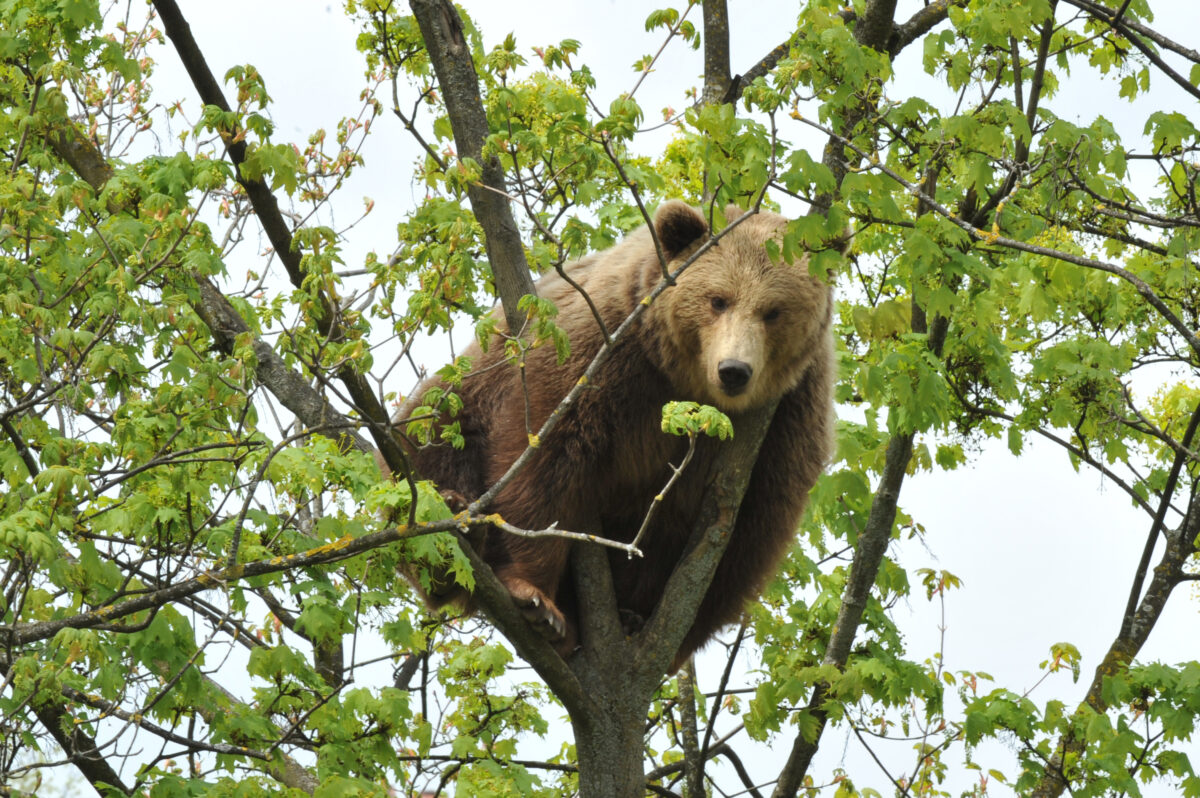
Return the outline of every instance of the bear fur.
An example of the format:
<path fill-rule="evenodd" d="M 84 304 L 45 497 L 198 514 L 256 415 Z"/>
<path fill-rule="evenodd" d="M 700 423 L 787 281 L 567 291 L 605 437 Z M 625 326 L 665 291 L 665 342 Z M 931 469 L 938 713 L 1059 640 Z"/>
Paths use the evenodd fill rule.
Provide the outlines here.
<path fill-rule="evenodd" d="M 640 317 L 533 457 L 487 508 L 518 528 L 541 529 L 551 526 L 631 542 L 653 502 L 686 452 L 688 441 L 661 431 L 661 409 L 671 399 L 713 404 L 731 416 L 736 435 L 739 415 L 777 398 L 781 399 L 760 452 L 727 549 L 675 661 L 676 668 L 723 626 L 738 621 L 747 602 L 756 598 L 792 541 L 810 490 L 830 455 L 833 441 L 831 289 L 808 271 L 807 258 L 792 265 L 770 261 L 764 242 L 780 239 L 787 219 L 764 211 L 741 221 L 685 271 Z M 429 445 L 412 450 L 412 464 L 419 477 L 433 480 L 446 495 L 473 501 L 502 476 L 528 445 L 526 414 L 535 433 L 574 386 L 604 341 L 586 300 L 556 273 L 540 279 L 537 293 L 558 306 L 557 322 L 570 337 L 570 357 L 560 366 L 549 344 L 528 351 L 524 388 L 518 368 L 505 362 L 502 342 L 496 338 L 485 354 L 476 344 L 464 353 L 474 365 L 458 390 L 463 406 L 457 417 L 465 446 Z M 721 442 L 703 437 L 688 467 L 666 496 L 640 546 L 643 559 L 610 550 L 609 558 L 618 606 L 628 626 L 649 619 L 690 536 Z M 492 529 L 475 545 L 526 614 L 566 657 L 577 646 L 576 601 L 569 561 L 570 542 L 557 537 L 522 538 Z M 565 269 L 590 297 L 611 333 L 661 281 L 662 269 L 649 229 L 642 227 L 613 248 L 583 258 Z M 681 201 L 668 201 L 659 207 L 653 222 L 670 269 L 676 268 L 710 237 L 705 215 Z M 436 606 L 455 602 L 470 610 L 470 599 L 457 587 L 426 597 Z M 396 416 L 401 423 L 438 379 L 425 382 Z M 731 206 L 726 215 L 731 222 L 743 212 Z"/>

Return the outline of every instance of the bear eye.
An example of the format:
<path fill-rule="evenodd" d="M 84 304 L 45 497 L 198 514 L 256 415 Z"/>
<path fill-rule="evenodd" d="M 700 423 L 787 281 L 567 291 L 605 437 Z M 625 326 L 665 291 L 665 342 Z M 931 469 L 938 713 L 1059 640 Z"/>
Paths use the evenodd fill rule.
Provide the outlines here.
<path fill-rule="evenodd" d="M 728 307 L 728 303 L 725 298 L 718 296 L 713 296 L 710 301 L 712 309 L 716 312 L 721 313 L 725 311 Z"/>
<path fill-rule="evenodd" d="M 764 322 L 772 322 L 777 320 L 781 313 L 780 308 L 772 308 L 764 313 L 762 318 Z"/>

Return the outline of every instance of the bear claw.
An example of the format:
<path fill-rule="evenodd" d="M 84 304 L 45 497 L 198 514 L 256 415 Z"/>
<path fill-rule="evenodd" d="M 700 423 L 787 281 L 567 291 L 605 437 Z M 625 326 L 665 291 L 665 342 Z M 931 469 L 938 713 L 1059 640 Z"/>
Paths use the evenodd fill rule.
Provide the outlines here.
<path fill-rule="evenodd" d="M 529 599 L 522 611 L 527 621 L 534 625 L 542 636 L 552 643 L 562 640 L 565 636 L 565 621 L 561 614 L 544 604 L 538 596 Z M 523 602 L 517 601 L 519 608 Z"/>
<path fill-rule="evenodd" d="M 514 602 L 528 622 L 534 626 L 542 637 L 553 643 L 563 641 L 566 637 L 566 620 L 551 600 L 538 589 L 527 583 L 515 582 L 507 586 Z"/>

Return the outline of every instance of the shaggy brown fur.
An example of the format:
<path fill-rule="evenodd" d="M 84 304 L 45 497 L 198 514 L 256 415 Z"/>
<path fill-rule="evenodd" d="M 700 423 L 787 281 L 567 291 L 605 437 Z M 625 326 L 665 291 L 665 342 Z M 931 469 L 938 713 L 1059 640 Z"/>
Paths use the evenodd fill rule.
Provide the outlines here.
<path fill-rule="evenodd" d="M 724 556 L 675 661 L 678 666 L 721 627 L 738 619 L 746 602 L 756 597 L 790 544 L 811 488 L 831 451 L 833 417 L 831 395 L 833 373 L 830 288 L 808 273 L 807 263 L 772 265 L 763 243 L 782 234 L 785 218 L 762 212 L 743 221 L 696 261 L 645 313 L 528 464 L 489 507 L 511 524 L 535 530 L 552 525 L 629 542 L 686 449 L 686 441 L 661 432 L 661 407 L 670 400 L 685 399 L 715 405 L 731 415 L 736 430 L 740 413 L 781 397 Z M 477 346 L 467 351 L 475 370 L 462 384 L 460 421 L 466 447 L 427 446 L 414 453 L 413 463 L 419 475 L 472 500 L 502 476 L 527 445 L 525 396 L 517 368 L 503 363 L 503 346 L 496 341 L 485 355 Z M 609 556 L 618 604 L 627 620 L 649 618 L 692 530 L 721 443 L 700 440 L 693 461 L 667 496 L 641 546 L 646 557 L 634 560 L 615 552 Z M 576 602 L 568 563 L 569 542 L 552 538 L 527 539 L 491 531 L 480 551 L 518 604 L 566 656 L 577 645 Z M 530 351 L 526 365 L 530 419 L 535 432 L 576 382 L 604 340 L 582 296 L 555 274 L 538 282 L 539 295 L 556 302 L 559 323 L 570 336 L 571 357 L 560 367 L 549 345 Z M 610 331 L 615 329 L 660 280 L 661 270 L 649 231 L 643 227 L 613 249 L 585 257 L 567 270 L 592 298 Z M 660 206 L 654 223 L 667 257 L 677 265 L 707 239 L 708 225 L 699 211 L 675 200 Z M 464 595 L 451 592 L 430 598 L 434 604 L 470 603 Z M 412 405 L 437 381 L 433 379 L 415 392 Z"/>

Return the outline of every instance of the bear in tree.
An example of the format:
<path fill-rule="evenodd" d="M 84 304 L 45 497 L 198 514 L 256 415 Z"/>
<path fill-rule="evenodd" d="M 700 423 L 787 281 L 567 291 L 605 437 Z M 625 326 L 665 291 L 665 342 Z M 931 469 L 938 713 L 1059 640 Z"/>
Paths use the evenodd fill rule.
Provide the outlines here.
<path fill-rule="evenodd" d="M 732 205 L 725 214 L 732 227 L 646 309 L 519 473 L 487 508 L 518 528 L 542 529 L 553 525 L 625 542 L 633 540 L 654 500 L 686 453 L 688 440 L 661 431 L 662 407 L 673 399 L 714 405 L 731 416 L 736 433 L 740 413 L 780 400 L 752 475 L 727 549 L 674 662 L 677 667 L 724 625 L 738 621 L 747 601 L 755 599 L 792 542 L 811 488 L 832 453 L 834 363 L 831 328 L 832 296 L 824 277 L 810 274 L 807 256 L 792 264 L 772 260 L 766 242 L 780 240 L 788 220 L 766 211 L 732 222 L 744 213 Z M 555 273 L 538 281 L 537 293 L 558 306 L 557 322 L 570 338 L 570 356 L 559 365 L 553 346 L 537 346 L 526 353 L 524 381 L 497 339 L 484 353 L 476 343 L 464 353 L 474 366 L 457 390 L 463 406 L 456 416 L 465 445 L 431 444 L 410 449 L 415 473 L 434 482 L 445 495 L 474 501 L 502 476 L 529 445 L 528 430 L 537 431 L 577 382 L 605 339 L 583 294 Z M 618 606 L 629 628 L 650 616 L 692 532 L 721 442 L 702 438 L 687 468 L 665 496 L 642 540 L 642 559 L 612 550 L 609 557 Z M 577 606 L 567 540 L 553 537 L 523 538 L 492 529 L 475 541 L 477 548 L 526 615 L 565 657 L 578 645 Z M 616 329 L 661 280 L 662 269 L 650 228 L 642 227 L 615 246 L 566 266 L 567 275 L 588 295 L 609 331 Z M 675 199 L 659 206 L 653 224 L 669 269 L 677 268 L 711 237 L 703 212 Z M 426 597 L 434 607 L 453 603 L 470 610 L 470 596 L 443 578 Z M 423 383 L 396 416 L 400 428 L 429 388 L 441 384 L 434 378 Z M 509 333 L 497 311 L 499 330 Z"/>

